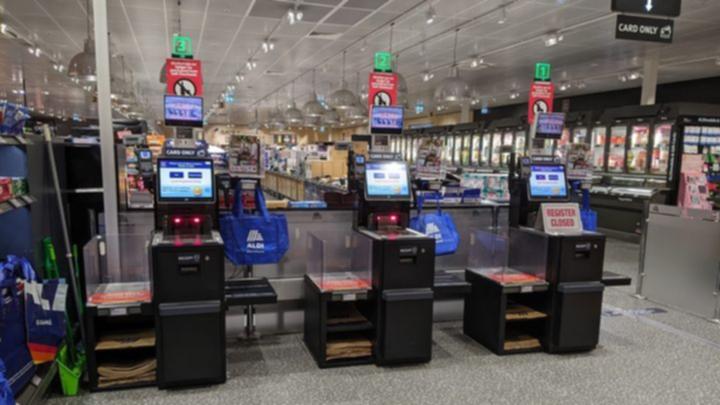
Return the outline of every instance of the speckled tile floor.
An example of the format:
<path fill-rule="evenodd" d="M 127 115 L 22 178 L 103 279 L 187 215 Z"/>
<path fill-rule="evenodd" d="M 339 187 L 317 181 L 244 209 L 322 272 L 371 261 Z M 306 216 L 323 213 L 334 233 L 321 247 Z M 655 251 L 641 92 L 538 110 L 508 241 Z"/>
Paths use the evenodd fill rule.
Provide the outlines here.
<path fill-rule="evenodd" d="M 629 297 L 634 288 L 608 289 L 605 298 L 606 308 L 621 314 L 603 317 L 599 347 L 593 352 L 575 355 L 550 355 L 541 353 L 501 357 L 495 355 L 462 334 L 462 325 L 457 322 L 435 324 L 433 361 L 426 365 L 392 368 L 369 366 L 319 370 L 304 347 L 301 335 L 266 336 L 258 343 L 231 343 L 228 352 L 228 381 L 225 385 L 176 391 L 160 391 L 154 388 L 85 395 L 69 400 L 57 398 L 49 400 L 53 404 L 294 404 L 577 404 L 720 404 L 720 326 L 668 308 L 666 313 L 638 317 L 625 310 L 663 306 Z M 637 271 L 637 245 L 612 240 L 608 245 L 606 269 L 634 276 Z"/>

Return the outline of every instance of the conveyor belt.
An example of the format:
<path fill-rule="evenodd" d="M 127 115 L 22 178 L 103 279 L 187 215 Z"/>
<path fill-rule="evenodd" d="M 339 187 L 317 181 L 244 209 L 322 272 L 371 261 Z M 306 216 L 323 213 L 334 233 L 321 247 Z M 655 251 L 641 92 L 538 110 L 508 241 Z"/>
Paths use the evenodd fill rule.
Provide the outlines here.
<path fill-rule="evenodd" d="M 277 302 L 277 294 L 272 286 L 266 278 L 251 278 L 253 279 L 230 280 L 225 282 L 225 290 L 226 304 L 229 306 L 272 304 Z"/>

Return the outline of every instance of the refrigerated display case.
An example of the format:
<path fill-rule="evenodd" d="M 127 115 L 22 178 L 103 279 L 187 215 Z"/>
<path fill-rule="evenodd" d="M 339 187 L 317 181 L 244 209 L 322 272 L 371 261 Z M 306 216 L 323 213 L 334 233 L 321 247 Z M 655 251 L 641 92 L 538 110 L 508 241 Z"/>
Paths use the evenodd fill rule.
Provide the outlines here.
<path fill-rule="evenodd" d="M 456 166 L 461 166 L 461 153 L 463 146 L 463 136 L 455 134 L 451 136 L 454 138 L 453 159 L 453 164 Z"/>
<path fill-rule="evenodd" d="M 445 144 L 444 163 L 448 166 L 453 166 L 453 159 L 455 147 L 455 137 L 452 135 L 447 135 L 445 138 Z"/>
<path fill-rule="evenodd" d="M 501 153 L 500 153 L 502 146 L 502 132 L 495 130 L 492 135 L 492 147 L 491 166 L 496 167 L 501 167 Z"/>
<path fill-rule="evenodd" d="M 482 134 L 477 130 L 472 136 L 472 143 L 470 155 L 471 159 L 471 164 L 475 166 L 480 166 L 482 163 L 480 158 L 481 154 Z"/>

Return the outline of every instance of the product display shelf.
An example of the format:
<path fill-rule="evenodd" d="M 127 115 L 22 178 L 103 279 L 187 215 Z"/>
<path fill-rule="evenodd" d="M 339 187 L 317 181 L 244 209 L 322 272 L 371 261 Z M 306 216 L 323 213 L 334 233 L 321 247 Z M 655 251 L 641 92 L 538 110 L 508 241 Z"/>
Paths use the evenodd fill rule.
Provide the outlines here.
<path fill-rule="evenodd" d="M 371 298 L 372 290 L 362 289 L 347 289 L 332 291 L 321 289 L 312 277 L 305 275 L 305 314 L 304 341 L 311 354 L 320 368 L 348 366 L 374 363 L 374 338 L 375 334 L 374 315 L 374 308 Z M 334 352 L 338 347 L 341 351 L 343 345 L 356 347 L 345 354 Z"/>
<path fill-rule="evenodd" d="M 7 201 L 0 203 L 0 215 L 7 213 L 13 210 L 29 206 L 30 205 L 37 201 L 33 196 L 29 195 L 22 195 L 10 199 Z"/>
<path fill-rule="evenodd" d="M 549 285 L 546 281 L 511 269 L 466 269 L 466 279 L 471 285 L 471 290 L 465 299 L 464 333 L 485 346 L 498 355 L 528 353 L 542 350 L 547 320 L 547 292 Z"/>

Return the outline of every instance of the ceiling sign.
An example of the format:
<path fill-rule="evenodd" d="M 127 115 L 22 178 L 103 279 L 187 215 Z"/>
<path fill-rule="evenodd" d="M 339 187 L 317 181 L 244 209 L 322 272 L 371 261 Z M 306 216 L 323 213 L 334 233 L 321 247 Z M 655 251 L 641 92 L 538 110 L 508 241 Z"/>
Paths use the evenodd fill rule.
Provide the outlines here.
<path fill-rule="evenodd" d="M 166 66 L 167 88 L 167 93 L 182 96 L 202 96 L 202 74 L 201 61 L 192 59 L 167 59 Z"/>
<path fill-rule="evenodd" d="M 193 54 L 192 45 L 192 41 L 191 37 L 182 36 L 178 35 L 173 35 L 172 55 L 173 57 L 182 58 L 192 58 L 192 52 Z"/>
<path fill-rule="evenodd" d="M 368 96 L 368 111 L 371 112 L 373 106 L 392 106 L 396 104 L 397 98 L 397 75 L 393 73 L 386 73 L 374 72 L 369 74 Z"/>
<path fill-rule="evenodd" d="M 681 0 L 612 0 L 611 11 L 620 12 L 641 14 L 674 17 L 678 17 L 681 12 Z"/>
<path fill-rule="evenodd" d="M 674 21 L 669 19 L 663 19 L 618 15 L 617 18 L 615 35 L 616 39 L 622 39 L 651 42 L 672 43 L 674 32 Z"/>
<path fill-rule="evenodd" d="M 554 85 L 550 82 L 533 82 L 530 90 L 528 106 L 528 124 L 533 125 L 535 121 L 535 118 L 538 113 L 549 113 L 553 112 L 554 92 Z"/>
<path fill-rule="evenodd" d="M 536 63 L 535 68 L 535 81 L 551 81 L 551 65 L 548 63 Z"/>
<path fill-rule="evenodd" d="M 374 58 L 374 70 L 377 72 L 392 72 L 392 53 L 385 51 L 380 51 L 375 53 Z"/>

